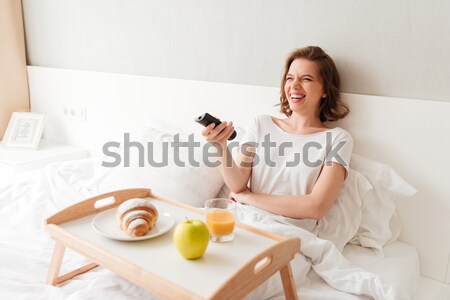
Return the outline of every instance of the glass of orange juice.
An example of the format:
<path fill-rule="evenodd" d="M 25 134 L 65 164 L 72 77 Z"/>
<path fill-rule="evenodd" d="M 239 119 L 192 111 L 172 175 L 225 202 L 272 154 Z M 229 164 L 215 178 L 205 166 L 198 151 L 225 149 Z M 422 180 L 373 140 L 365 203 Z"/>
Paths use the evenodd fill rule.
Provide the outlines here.
<path fill-rule="evenodd" d="M 228 242 L 234 240 L 234 234 L 233 234 L 235 223 L 236 203 L 231 200 L 223 198 L 216 198 L 205 201 L 206 224 L 210 233 L 210 240 L 213 242 Z"/>

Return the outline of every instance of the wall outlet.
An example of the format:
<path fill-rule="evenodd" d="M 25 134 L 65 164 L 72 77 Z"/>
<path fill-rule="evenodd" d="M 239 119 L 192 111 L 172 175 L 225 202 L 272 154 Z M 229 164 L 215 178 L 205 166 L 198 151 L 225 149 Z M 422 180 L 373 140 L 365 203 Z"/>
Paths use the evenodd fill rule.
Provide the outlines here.
<path fill-rule="evenodd" d="M 85 122 L 87 121 L 86 108 L 87 107 L 78 107 L 68 106 L 64 106 L 63 109 L 63 114 L 66 118 L 80 121 Z"/>

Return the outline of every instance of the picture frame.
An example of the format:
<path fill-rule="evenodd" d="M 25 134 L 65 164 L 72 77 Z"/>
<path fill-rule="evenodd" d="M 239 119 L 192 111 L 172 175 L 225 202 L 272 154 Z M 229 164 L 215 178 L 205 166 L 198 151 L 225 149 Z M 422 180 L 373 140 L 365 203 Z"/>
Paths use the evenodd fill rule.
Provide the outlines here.
<path fill-rule="evenodd" d="M 21 149 L 26 149 L 35 150 L 38 148 L 44 128 L 46 119 L 46 116 L 42 114 L 27 112 L 13 112 L 3 139 L 2 144 L 2 148 Z"/>

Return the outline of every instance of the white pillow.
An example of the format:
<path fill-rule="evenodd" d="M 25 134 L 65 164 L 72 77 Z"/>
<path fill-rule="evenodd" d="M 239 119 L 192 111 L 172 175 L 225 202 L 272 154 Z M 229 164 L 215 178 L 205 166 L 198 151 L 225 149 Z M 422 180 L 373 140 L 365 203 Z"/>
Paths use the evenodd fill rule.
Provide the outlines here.
<path fill-rule="evenodd" d="M 140 166 L 137 147 L 130 147 L 130 167 L 124 167 L 124 147 L 123 142 L 118 152 L 122 157 L 122 162 L 119 166 L 112 168 L 102 185 L 102 190 L 136 187 L 149 187 L 156 195 L 195 206 L 202 206 L 207 199 L 214 198 L 224 183 L 219 168 L 207 166 L 203 159 L 203 153 L 206 142 L 197 133 L 194 138 L 194 142 L 200 142 L 200 147 L 193 148 L 192 157 L 200 166 L 192 166 L 189 160 L 189 151 L 187 147 L 180 147 L 178 156 L 185 166 L 177 166 L 174 161 L 175 153 L 170 143 L 174 141 L 174 137 L 178 134 L 180 143 L 188 141 L 188 134 L 164 123 L 156 120 L 151 122 L 149 126 L 140 129 L 130 134 L 130 141 L 142 144 L 145 150 L 145 164 Z M 152 148 L 151 156 L 155 162 L 163 162 L 162 150 L 165 142 L 167 146 L 167 165 L 162 167 L 151 166 L 148 161 L 149 152 Z M 217 161 L 211 157 L 210 162 Z"/>
<path fill-rule="evenodd" d="M 350 167 L 364 175 L 370 182 L 375 189 L 369 191 L 362 201 L 362 216 L 361 223 L 357 232 L 350 243 L 372 248 L 379 250 L 381 252 L 384 245 L 397 239 L 400 233 L 400 223 L 396 215 L 394 199 L 399 196 L 412 196 L 417 191 L 403 179 L 389 166 L 366 158 L 353 153 L 350 164 Z"/>

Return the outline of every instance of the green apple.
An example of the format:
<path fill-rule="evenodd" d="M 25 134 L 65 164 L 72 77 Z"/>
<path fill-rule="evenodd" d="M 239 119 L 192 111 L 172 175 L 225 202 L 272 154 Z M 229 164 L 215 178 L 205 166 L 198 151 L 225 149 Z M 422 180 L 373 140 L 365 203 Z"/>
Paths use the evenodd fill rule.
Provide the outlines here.
<path fill-rule="evenodd" d="M 203 255 L 207 248 L 209 241 L 209 232 L 207 227 L 205 223 L 200 220 L 194 220 L 186 219 L 186 220 L 178 224 L 175 229 L 173 236 L 173 240 L 175 245 L 177 249 L 184 258 L 189 259 L 195 259 L 199 258 Z"/>

